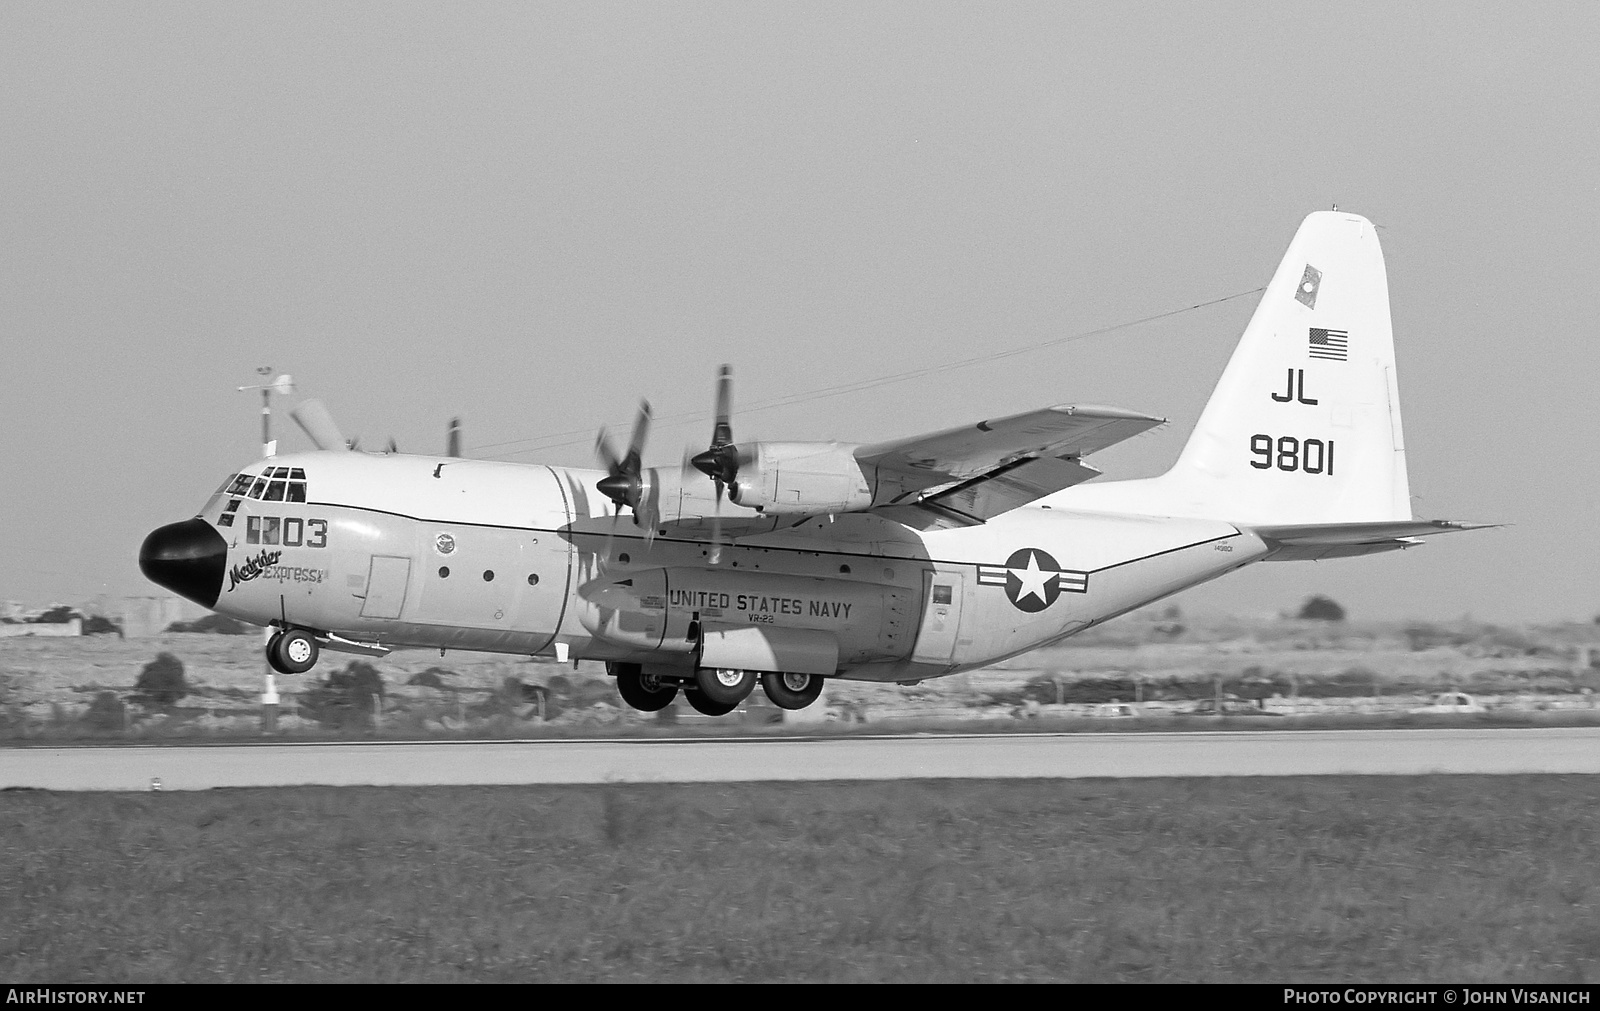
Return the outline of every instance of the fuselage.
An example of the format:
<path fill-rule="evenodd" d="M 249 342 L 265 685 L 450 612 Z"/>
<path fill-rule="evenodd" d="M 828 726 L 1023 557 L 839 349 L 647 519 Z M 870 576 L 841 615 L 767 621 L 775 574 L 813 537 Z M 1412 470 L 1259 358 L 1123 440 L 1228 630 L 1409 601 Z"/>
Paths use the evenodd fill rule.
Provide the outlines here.
<path fill-rule="evenodd" d="M 1255 561 L 1267 552 L 1260 538 L 1227 522 L 1080 511 L 1057 505 L 1021 507 L 980 525 L 919 529 L 875 513 L 842 513 L 735 539 L 714 556 L 709 533 L 677 526 L 652 538 L 594 488 L 605 472 L 476 460 L 352 452 L 319 452 L 270 458 L 232 477 L 194 520 L 153 534 L 141 558 L 150 577 L 220 613 L 261 624 L 306 628 L 372 647 L 461 649 L 694 668 L 695 642 L 707 630 L 761 626 L 769 638 L 830 642 L 837 650 L 835 677 L 910 682 L 981 667 L 1065 637 L 1111 617 Z"/>

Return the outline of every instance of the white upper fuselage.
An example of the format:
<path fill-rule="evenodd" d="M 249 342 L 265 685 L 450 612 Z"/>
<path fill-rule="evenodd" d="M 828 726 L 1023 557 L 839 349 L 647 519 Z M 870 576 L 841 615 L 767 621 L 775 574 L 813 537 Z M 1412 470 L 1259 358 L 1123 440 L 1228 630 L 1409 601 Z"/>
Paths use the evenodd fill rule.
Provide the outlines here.
<path fill-rule="evenodd" d="M 594 488 L 605 472 L 476 460 L 351 452 L 316 452 L 263 460 L 244 472 L 283 467 L 305 471 L 305 502 L 218 494 L 200 516 L 227 540 L 227 568 L 214 609 L 257 623 L 282 622 L 388 648 L 450 648 L 692 666 L 690 624 L 823 630 L 838 638 L 840 677 L 908 682 L 983 666 L 1054 640 L 1262 557 L 1267 547 L 1253 534 L 1222 521 L 1098 513 L 1046 506 L 1021 507 L 981 525 L 918 530 L 875 513 L 846 513 L 733 540 L 712 564 L 709 530 L 674 529 L 647 544 L 644 531 Z"/>

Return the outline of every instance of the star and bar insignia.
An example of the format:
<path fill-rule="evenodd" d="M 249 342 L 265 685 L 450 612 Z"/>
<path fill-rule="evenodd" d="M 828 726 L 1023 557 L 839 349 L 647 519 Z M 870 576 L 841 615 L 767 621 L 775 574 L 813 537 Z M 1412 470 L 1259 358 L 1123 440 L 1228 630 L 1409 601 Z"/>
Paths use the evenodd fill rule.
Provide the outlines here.
<path fill-rule="evenodd" d="M 1003 566 L 977 565 L 977 581 L 979 585 L 1004 586 L 1008 598 L 1014 606 L 1025 612 L 1040 612 L 1051 606 L 1062 592 L 1087 593 L 1089 572 L 1063 569 L 1050 554 L 1040 549 L 1022 548 L 1013 553 Z"/>

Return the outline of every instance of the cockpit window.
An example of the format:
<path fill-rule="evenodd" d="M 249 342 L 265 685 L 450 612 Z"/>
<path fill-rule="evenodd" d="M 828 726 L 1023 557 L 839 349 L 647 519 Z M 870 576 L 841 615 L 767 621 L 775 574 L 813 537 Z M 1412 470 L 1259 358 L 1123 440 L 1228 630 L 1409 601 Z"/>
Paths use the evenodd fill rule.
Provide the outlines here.
<path fill-rule="evenodd" d="M 304 468 L 273 467 L 265 469 L 260 475 L 243 473 L 231 478 L 218 493 L 238 497 L 242 496 L 271 502 L 307 502 L 307 492 Z"/>

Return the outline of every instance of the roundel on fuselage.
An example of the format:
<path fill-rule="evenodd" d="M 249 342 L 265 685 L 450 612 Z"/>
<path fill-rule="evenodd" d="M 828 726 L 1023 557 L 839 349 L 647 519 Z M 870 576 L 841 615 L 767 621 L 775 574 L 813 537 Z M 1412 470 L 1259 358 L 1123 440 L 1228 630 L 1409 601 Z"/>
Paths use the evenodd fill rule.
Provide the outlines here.
<path fill-rule="evenodd" d="M 1063 570 L 1050 553 L 1034 548 L 1023 548 L 1013 553 L 1006 562 L 1006 594 L 1011 603 L 1022 611 L 1032 613 L 1045 610 L 1055 602 L 1061 591 L 1058 575 Z"/>

